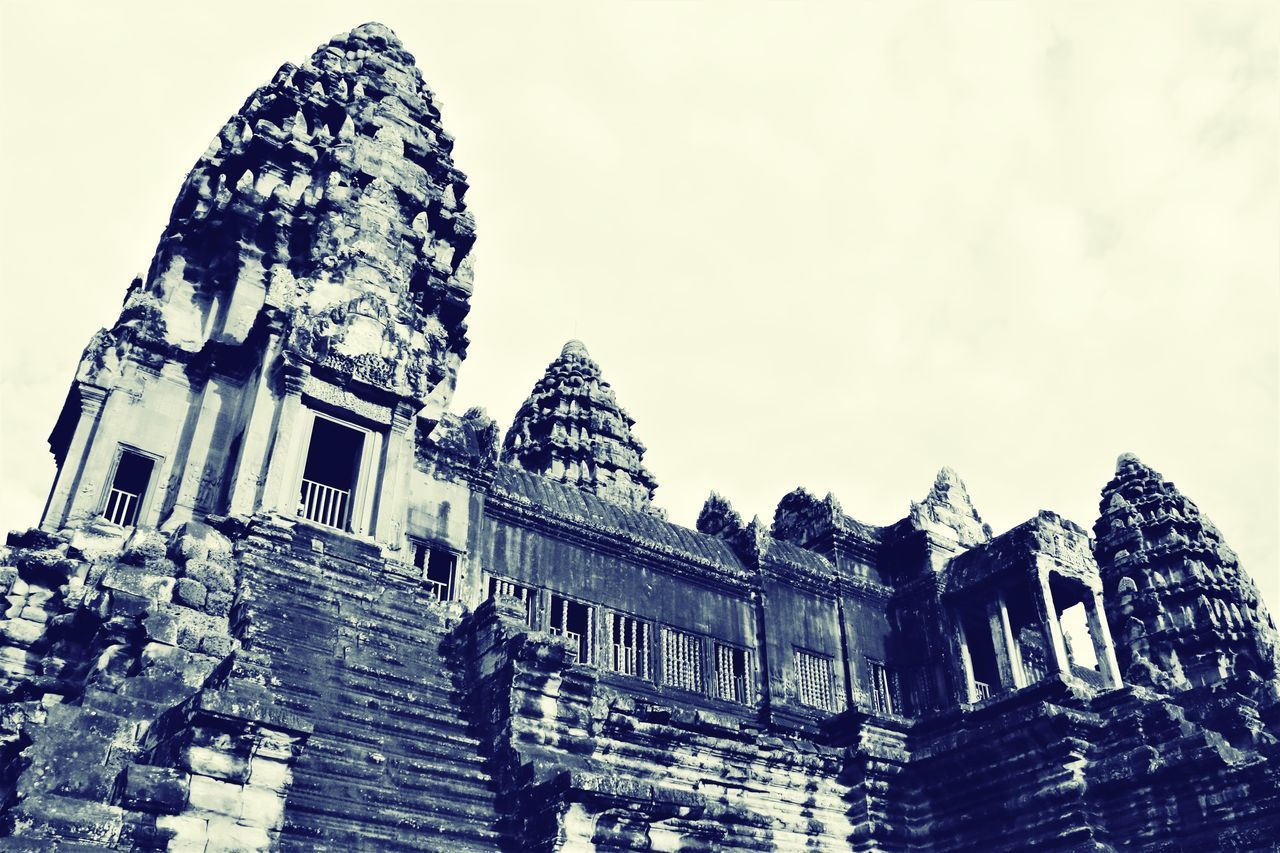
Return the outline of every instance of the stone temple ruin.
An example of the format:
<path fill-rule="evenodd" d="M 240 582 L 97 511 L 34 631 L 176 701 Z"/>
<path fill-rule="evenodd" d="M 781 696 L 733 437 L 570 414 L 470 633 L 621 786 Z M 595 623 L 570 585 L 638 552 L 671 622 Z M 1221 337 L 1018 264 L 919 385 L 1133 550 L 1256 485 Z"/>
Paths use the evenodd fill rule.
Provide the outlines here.
<path fill-rule="evenodd" d="M 285 65 L 226 125 L 186 178 L 147 274 L 131 284 L 119 320 L 90 341 L 49 441 L 59 469 L 39 528 L 13 534 L 2 552 L 0 842 L 10 849 L 331 850 L 777 850 L 1275 850 L 1280 836 L 1278 637 L 1255 589 L 1215 527 L 1169 482 L 1132 456 L 1122 456 L 1092 532 L 1048 511 L 996 536 L 949 469 L 900 522 L 875 528 L 801 489 L 782 497 L 772 522 L 743 521 L 723 497 L 710 496 L 693 530 L 669 522 L 651 503 L 656 484 L 630 419 L 582 343 L 565 345 L 504 435 L 482 411 L 450 412 L 450 398 L 465 350 L 474 225 L 431 91 L 393 32 L 370 23 L 331 40 L 301 66 Z"/>

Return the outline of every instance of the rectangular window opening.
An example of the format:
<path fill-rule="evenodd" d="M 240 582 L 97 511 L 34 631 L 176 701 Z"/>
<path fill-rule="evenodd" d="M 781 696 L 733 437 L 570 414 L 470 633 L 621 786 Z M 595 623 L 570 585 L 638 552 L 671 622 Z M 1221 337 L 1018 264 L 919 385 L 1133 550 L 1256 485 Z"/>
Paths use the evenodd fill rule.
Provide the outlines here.
<path fill-rule="evenodd" d="M 298 515 L 317 524 L 341 530 L 349 529 L 352 499 L 356 483 L 365 435 L 360 431 L 316 415 L 314 422 L 301 485 Z"/>
<path fill-rule="evenodd" d="M 594 635 L 595 617 L 595 610 L 588 605 L 552 594 L 551 599 L 551 616 L 549 629 L 551 633 L 568 638 L 573 662 L 585 664 L 594 663 L 594 651 L 592 639 Z"/>
<path fill-rule="evenodd" d="M 415 565 L 421 572 L 420 577 L 428 595 L 438 601 L 452 601 L 455 596 L 456 555 L 449 551 L 424 544 L 418 544 L 415 548 Z"/>
<path fill-rule="evenodd" d="M 839 710 L 835 692 L 831 657 L 800 650 L 795 650 L 794 663 L 798 686 L 798 699 L 801 704 L 829 711 Z"/>
<path fill-rule="evenodd" d="M 647 679 L 652 679 L 649 649 L 650 625 L 636 618 L 612 612 L 605 612 L 605 632 L 609 640 L 605 663 L 607 668 L 621 674 Z"/>
<path fill-rule="evenodd" d="M 702 692 L 703 670 L 703 661 L 702 638 L 696 635 L 663 626 L 661 633 L 663 660 L 663 684 L 695 692 Z"/>
<path fill-rule="evenodd" d="M 526 616 L 526 624 L 530 627 L 534 627 L 534 604 L 536 597 L 533 589 L 510 580 L 495 576 L 490 576 L 488 584 L 488 598 L 496 598 L 500 596 L 514 598 L 524 603 Z"/>
<path fill-rule="evenodd" d="M 881 662 L 869 659 L 867 661 L 871 686 L 871 696 L 873 712 L 883 715 L 894 715 L 900 713 L 902 704 L 899 694 L 900 690 L 897 673 Z"/>
<path fill-rule="evenodd" d="M 109 522 L 126 527 L 136 525 L 141 506 L 155 463 L 153 459 L 138 453 L 121 449 L 114 475 L 103 506 L 102 517 Z"/>
<path fill-rule="evenodd" d="M 719 698 L 742 704 L 751 704 L 749 675 L 750 671 L 750 653 L 746 650 L 718 643 L 715 647 L 715 670 L 716 694 Z"/>

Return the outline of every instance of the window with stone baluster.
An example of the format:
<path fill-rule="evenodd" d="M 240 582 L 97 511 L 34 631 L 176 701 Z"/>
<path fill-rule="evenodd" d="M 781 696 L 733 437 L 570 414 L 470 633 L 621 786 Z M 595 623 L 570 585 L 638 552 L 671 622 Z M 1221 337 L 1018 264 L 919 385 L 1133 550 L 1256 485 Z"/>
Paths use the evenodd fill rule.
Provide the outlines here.
<path fill-rule="evenodd" d="M 310 522 L 334 529 L 346 531 L 351 529 L 352 512 L 366 432 L 331 418 L 315 414 L 301 480 L 297 515 Z"/>
<path fill-rule="evenodd" d="M 697 692 L 703 692 L 703 638 L 698 635 L 663 626 L 661 633 L 661 641 L 663 661 L 663 684 Z"/>
<path fill-rule="evenodd" d="M 804 650 L 795 649 L 793 663 L 797 680 L 797 698 L 801 704 L 828 711 L 839 711 L 840 707 L 835 688 L 832 657 Z"/>
<path fill-rule="evenodd" d="M 452 601 L 456 596 L 456 577 L 457 555 L 450 551 L 439 546 L 418 542 L 414 546 L 414 564 L 419 571 L 422 584 L 429 597 L 437 601 Z"/>
<path fill-rule="evenodd" d="M 608 645 L 604 652 L 602 663 L 605 668 L 621 674 L 646 679 L 652 679 L 649 645 L 651 626 L 638 618 L 607 610 L 604 614 L 604 632 Z"/>
<path fill-rule="evenodd" d="M 553 594 L 551 598 L 549 626 L 549 630 L 552 634 L 565 637 L 569 640 L 570 655 L 573 662 L 581 664 L 592 664 L 596 662 L 595 646 L 596 608 L 584 603 Z"/>
<path fill-rule="evenodd" d="M 488 581 L 488 598 L 495 598 L 500 596 L 514 598 L 520 601 L 524 606 L 526 624 L 530 627 L 535 627 L 535 603 L 537 599 L 536 591 L 532 588 L 500 576 L 490 575 Z"/>
<path fill-rule="evenodd" d="M 868 658 L 867 662 L 871 693 L 872 708 L 875 713 L 883 715 L 899 714 L 903 712 L 898 673 L 880 661 Z"/>
<path fill-rule="evenodd" d="M 753 693 L 751 663 L 751 653 L 745 649 L 717 642 L 715 646 L 714 662 L 715 666 L 715 695 L 719 698 L 741 704 L 751 704 L 753 700 Z"/>
<path fill-rule="evenodd" d="M 131 527 L 137 524 L 155 465 L 155 459 L 136 451 L 122 447 L 119 451 L 109 489 L 105 493 L 100 514 L 105 520 L 123 527 Z"/>

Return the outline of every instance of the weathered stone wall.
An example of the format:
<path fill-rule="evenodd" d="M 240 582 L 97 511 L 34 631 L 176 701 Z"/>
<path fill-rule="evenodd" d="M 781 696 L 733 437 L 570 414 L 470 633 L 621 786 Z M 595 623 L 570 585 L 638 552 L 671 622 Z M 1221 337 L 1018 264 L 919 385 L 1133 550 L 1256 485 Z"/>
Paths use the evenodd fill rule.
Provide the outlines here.
<path fill-rule="evenodd" d="M 742 518 L 714 494 L 692 530 L 665 521 L 631 420 L 580 342 L 569 342 L 516 415 L 499 462 L 497 426 L 480 411 L 446 412 L 465 347 L 474 227 L 433 95 L 392 31 L 371 23 L 331 40 L 301 66 L 285 65 L 226 125 L 186 180 L 147 276 L 131 285 L 119 320 L 91 340 L 50 442 L 60 470 L 40 530 L 12 536 L 0 561 L 0 844 L 17 849 L 604 851 L 1273 849 L 1280 837 L 1280 641 L 1255 589 L 1216 529 L 1170 484 L 1129 456 L 1106 489 L 1095 543 L 1081 527 L 1048 512 L 994 537 L 958 476 L 947 468 L 899 523 L 874 528 L 800 489 L 782 498 L 771 526 Z M 106 517 L 114 467 L 124 450 L 154 459 L 151 477 L 130 486 L 139 511 Z M 313 438 L 325 417 L 351 428 L 322 492 L 306 492 L 307 458 L 338 452 Z M 605 626 L 647 624 L 650 667 L 604 662 L 639 651 Z M 1061 612 L 1080 607 L 1096 662 L 1070 647 Z M 552 595 L 590 605 L 579 630 L 551 621 Z M 454 567 L 450 583 L 427 584 L 414 556 L 430 553 Z M 515 581 L 535 604 L 489 595 L 487 579 Z M 582 630 L 585 646 L 548 633 Z"/>
<path fill-rule="evenodd" d="M 261 682 L 245 682 L 233 674 L 244 622 L 233 608 L 246 580 L 228 539 L 202 525 L 187 525 L 166 539 L 153 531 L 137 531 L 123 547 L 85 535 L 59 538 L 34 531 L 12 539 L 8 556 L 9 606 L 0 629 L 4 638 L 5 834 L 40 845 L 67 839 L 128 848 L 202 845 L 211 837 L 223 845 L 267 848 L 278 838 L 292 755 L 307 736 L 307 723 L 273 709 Z"/>
<path fill-rule="evenodd" d="M 223 534 L 195 525 L 167 538 L 144 532 L 103 551 L 39 533 L 13 538 L 5 573 L 10 592 L 5 624 L 5 832 L 32 850 L 67 839 L 121 849 L 254 849 L 941 850 L 1177 848 L 1190 839 L 1209 849 L 1266 849 L 1280 826 L 1275 726 L 1240 746 L 1144 687 L 1105 692 L 1052 679 L 968 708 L 908 718 L 881 718 L 858 710 L 801 720 L 667 694 L 568 660 L 564 640 L 527 629 L 522 608 L 511 598 L 488 601 L 475 612 L 425 599 L 410 568 L 342 535 L 261 522 Z"/>
<path fill-rule="evenodd" d="M 590 668 L 567 665 L 564 645 L 557 639 L 527 632 L 521 610 L 511 599 L 486 603 L 475 616 L 472 653 L 477 679 L 476 708 L 486 727 L 495 776 L 503 795 L 505 826 L 529 850 L 589 849 L 608 850 L 789 849 L 846 850 L 853 831 L 846 788 L 839 780 L 843 764 L 841 749 L 765 730 L 739 718 L 639 701 L 603 686 Z"/>

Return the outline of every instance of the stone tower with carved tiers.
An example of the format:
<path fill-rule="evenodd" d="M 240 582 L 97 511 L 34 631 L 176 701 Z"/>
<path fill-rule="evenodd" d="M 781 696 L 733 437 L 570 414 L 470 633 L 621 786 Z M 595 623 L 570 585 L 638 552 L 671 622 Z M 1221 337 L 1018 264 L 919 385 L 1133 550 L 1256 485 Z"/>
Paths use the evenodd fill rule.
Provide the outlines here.
<path fill-rule="evenodd" d="M 1108 616 L 1117 633 L 1117 651 L 1128 681 L 1173 692 L 1233 683 L 1244 690 L 1275 680 L 1280 653 L 1275 627 L 1253 584 L 1217 528 L 1173 483 L 1129 453 L 1119 458 L 1115 478 L 1105 486 L 1095 529 L 1095 550 L 1108 596 Z"/>
<path fill-rule="evenodd" d="M 49 441 L 60 469 L 41 527 L 47 530 L 86 524 L 103 515 L 169 528 L 204 514 L 293 516 L 304 495 L 299 489 L 317 414 L 353 431 L 355 477 L 326 477 L 328 515 L 343 527 L 395 547 L 405 524 L 400 516 L 415 428 L 437 421 L 447 406 L 465 350 L 474 224 L 465 207 L 466 178 L 451 162 L 452 140 L 442 129 L 432 93 L 397 37 L 381 24 L 365 24 L 319 48 L 302 66 L 286 64 L 226 123 L 184 182 L 148 273 L 130 287 L 117 324 L 95 335 L 82 358 L 67 404 Z M 116 484 L 121 465 L 147 469 L 143 474 Z"/>
<path fill-rule="evenodd" d="M 591 358 L 581 341 L 566 342 L 559 357 L 553 361 L 518 411 L 504 442 L 502 460 L 561 482 L 570 483 L 633 509 L 648 509 L 657 482 L 643 465 L 644 447 L 631 431 L 635 421 L 619 406 L 614 391 L 602 377 L 599 365 Z"/>
<path fill-rule="evenodd" d="M 1173 486 L 1129 456 L 1107 487 L 1095 533 L 1048 510 L 999 534 L 984 522 L 965 483 L 948 467 L 896 523 L 876 527 L 800 487 L 782 497 L 769 525 L 713 493 L 691 530 L 659 510 L 635 425 L 581 342 L 567 343 L 516 414 L 500 449 L 498 425 L 480 409 L 448 411 L 466 340 L 473 226 L 434 99 L 396 35 L 376 23 L 333 38 L 301 66 L 286 65 L 229 121 L 186 179 L 147 276 L 131 285 L 119 321 L 90 342 L 50 441 L 59 468 L 40 527 L 9 536 L 0 564 L 0 847 L 14 849 L 422 851 L 701 850 L 929 851 L 1271 849 L 1280 834 L 1280 701 L 1275 632 L 1254 588 L 1218 532 Z"/>

